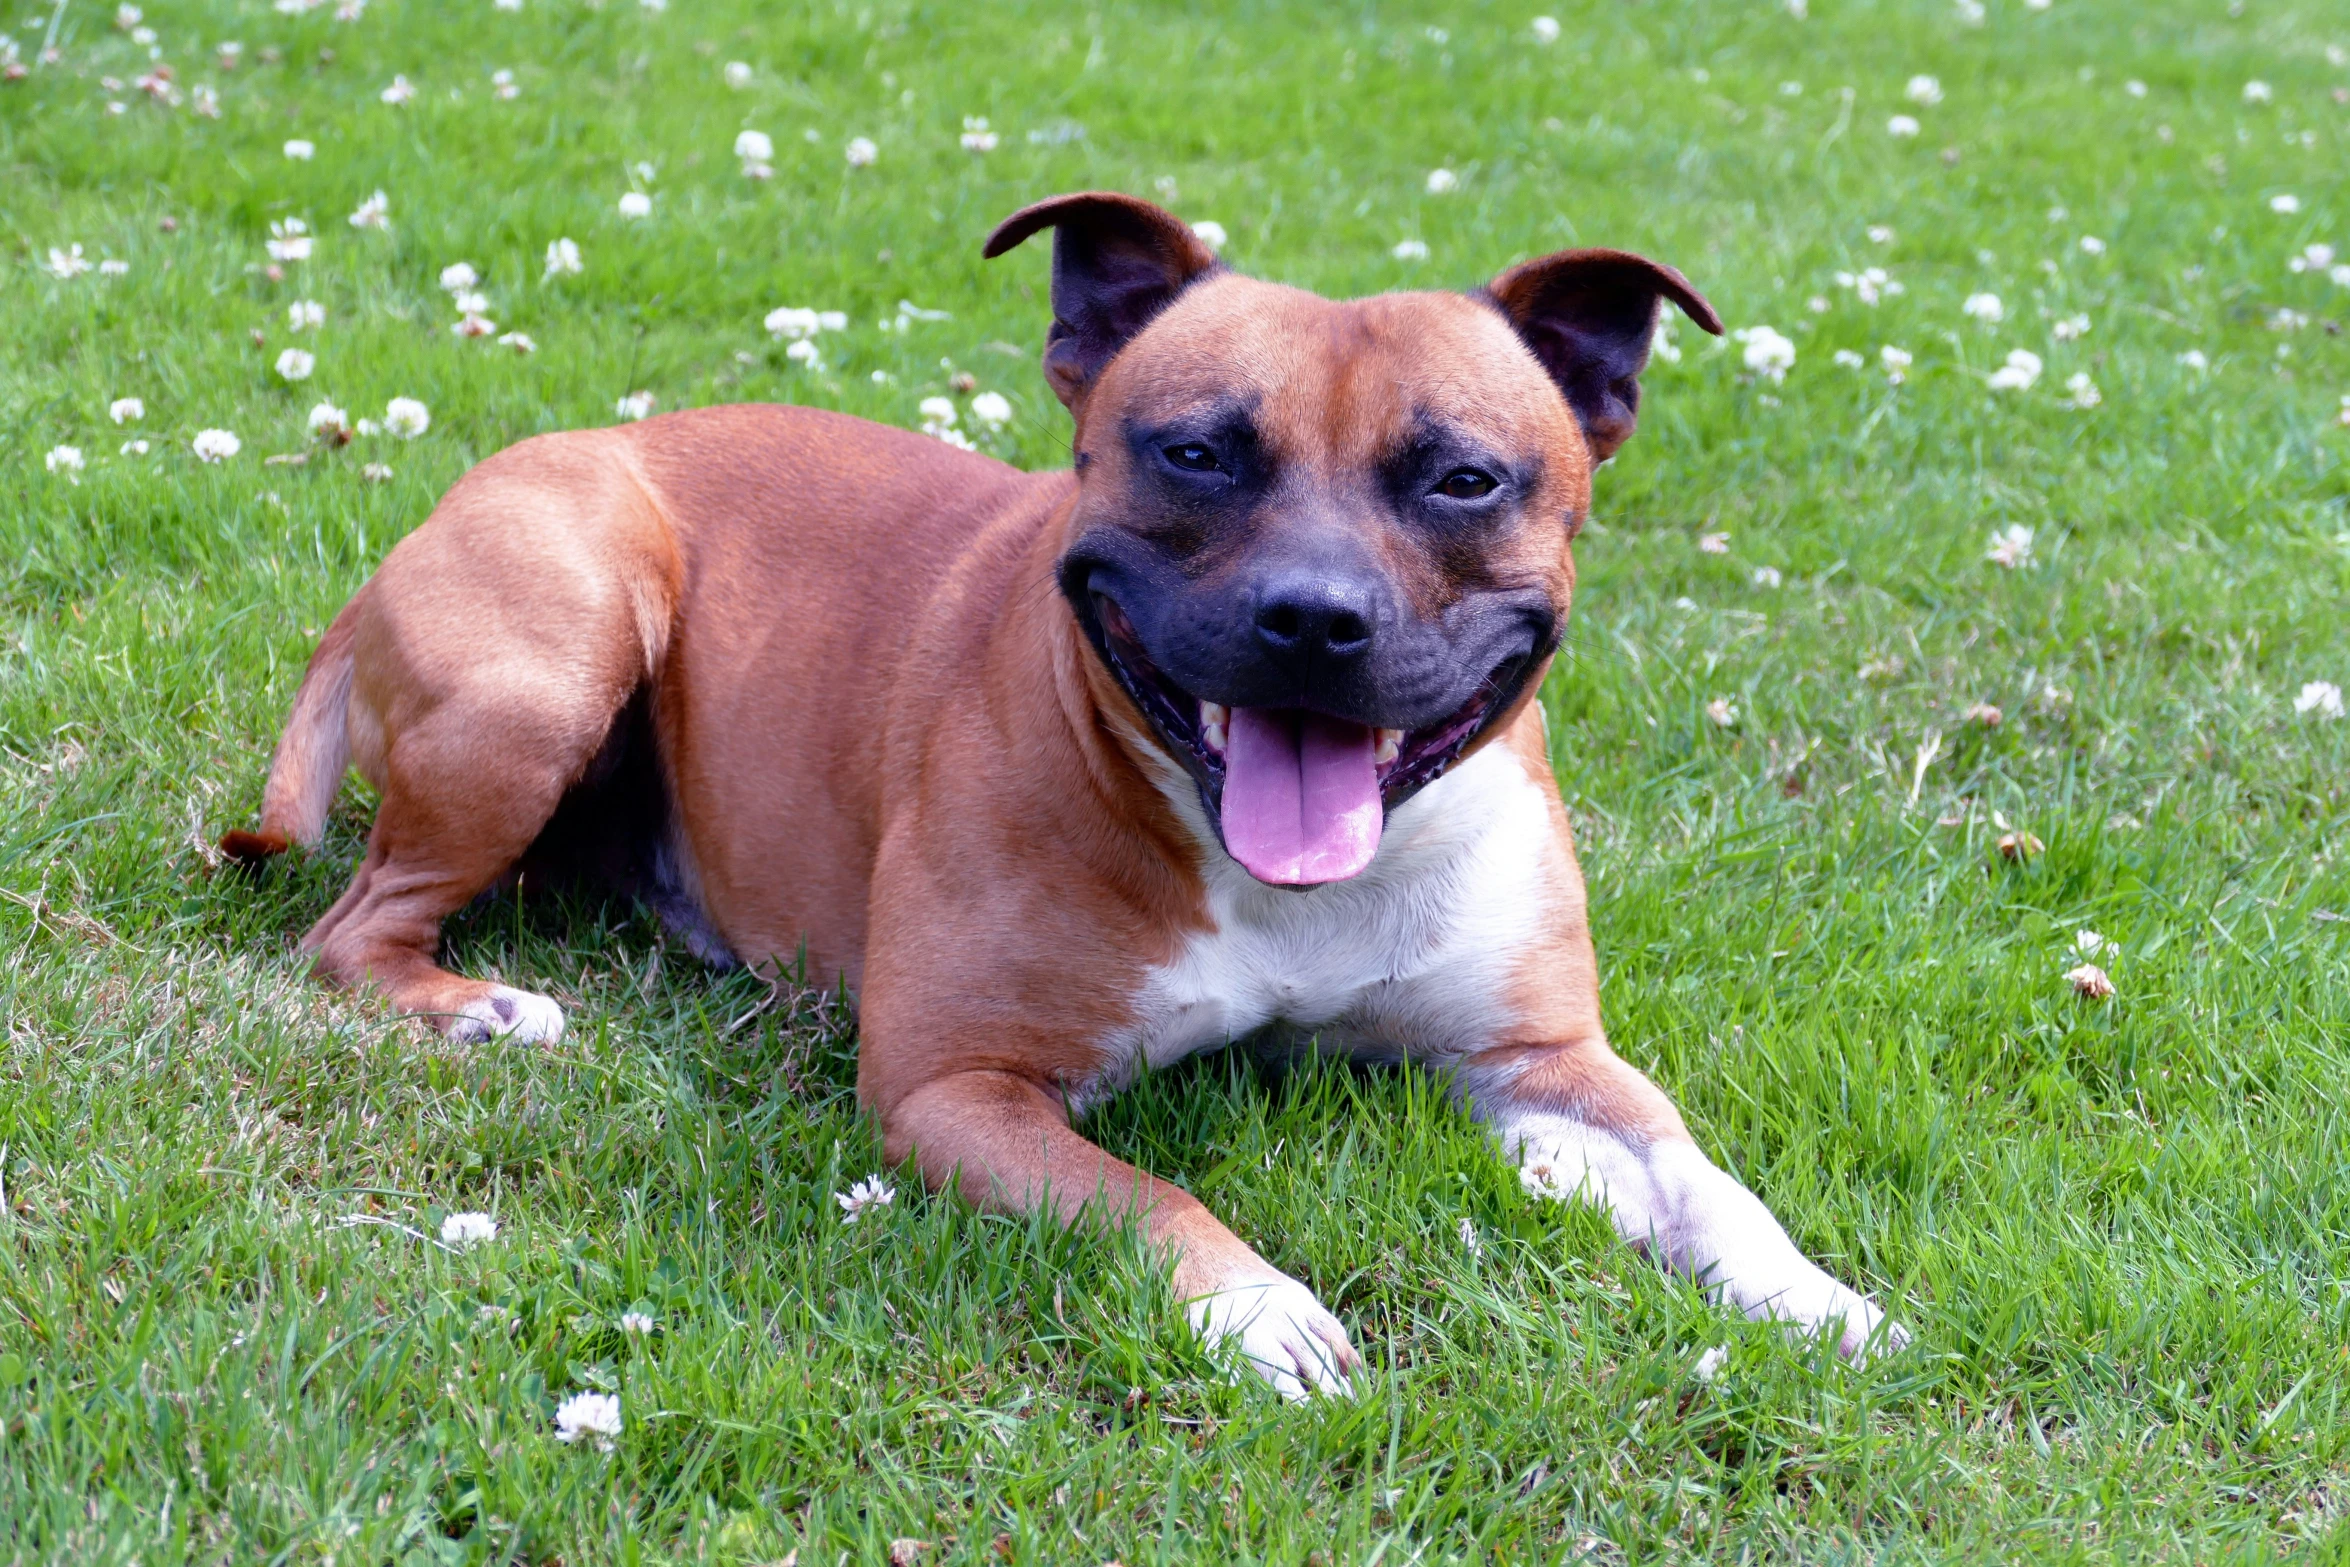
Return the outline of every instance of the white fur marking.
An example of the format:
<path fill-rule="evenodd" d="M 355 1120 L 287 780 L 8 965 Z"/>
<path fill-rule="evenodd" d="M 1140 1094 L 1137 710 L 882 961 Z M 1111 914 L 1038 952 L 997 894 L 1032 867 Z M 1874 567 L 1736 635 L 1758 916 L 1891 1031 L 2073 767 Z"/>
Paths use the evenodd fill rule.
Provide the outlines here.
<path fill-rule="evenodd" d="M 461 1043 L 478 1043 L 501 1037 L 520 1043 L 556 1043 L 565 1032 L 565 1017 L 558 1003 L 545 996 L 501 985 L 463 1008 L 446 1024 L 446 1036 Z M 500 1002 L 506 1003 L 505 1016 L 501 1016 Z"/>
<path fill-rule="evenodd" d="M 1286 1399 L 1296 1401 L 1315 1395 L 1351 1396 L 1352 1389 L 1344 1368 L 1353 1351 L 1345 1329 L 1304 1284 L 1278 1273 L 1270 1280 L 1237 1286 L 1192 1299 L 1187 1304 L 1188 1319 L 1212 1352 L 1231 1342 L 1242 1360 Z"/>
<path fill-rule="evenodd" d="M 1149 973 L 1134 1000 L 1135 1022 L 1111 1040 L 1104 1080 L 1087 1095 L 1124 1086 L 1143 1062 L 1155 1067 L 1240 1039 L 1273 1022 L 1318 1032 L 1326 1045 L 1439 1060 L 1480 1048 L 1505 1024 L 1505 998 L 1512 965 L 1539 928 L 1546 862 L 1555 850 L 1548 800 L 1499 738 L 1391 814 L 1371 866 L 1350 880 L 1302 890 L 1270 887 L 1256 881 L 1224 852 L 1208 826 L 1190 777 L 1168 762 L 1159 785 L 1200 844 L 1212 929 L 1191 939 L 1173 961 Z"/>
<path fill-rule="evenodd" d="M 1490 1118 L 1504 1152 L 1519 1164 L 1521 1182 L 1536 1195 L 1562 1200 L 1581 1198 L 1606 1209 L 1623 1240 L 1646 1247 L 1666 1266 L 1694 1278 L 1752 1318 L 1788 1321 L 1811 1333 L 1840 1322 L 1839 1349 L 1848 1359 L 1860 1356 L 1877 1333 L 1885 1315 L 1873 1302 L 1840 1284 L 1804 1257 L 1761 1201 L 1689 1142 L 1673 1138 L 1642 1144 L 1565 1115 L 1506 1109 Z M 1899 1349 L 1910 1337 L 1897 1323 L 1884 1326 L 1882 1348 Z"/>

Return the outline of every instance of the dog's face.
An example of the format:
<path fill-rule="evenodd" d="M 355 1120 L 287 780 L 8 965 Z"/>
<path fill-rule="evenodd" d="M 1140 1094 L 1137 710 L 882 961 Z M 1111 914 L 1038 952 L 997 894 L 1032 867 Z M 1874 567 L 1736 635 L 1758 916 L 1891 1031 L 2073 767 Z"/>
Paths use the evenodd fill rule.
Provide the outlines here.
<path fill-rule="evenodd" d="M 1230 853 L 1262 881 L 1300 886 L 1346 877 L 1370 863 L 1385 813 L 1465 757 L 1529 696 L 1557 643 L 1574 582 L 1570 543 L 1589 506 L 1591 469 L 1629 434 L 1660 298 L 1674 298 L 1711 331 L 1719 322 L 1677 273 L 1617 252 L 1573 252 L 1516 267 L 1479 294 L 1395 294 L 1344 303 L 1229 273 L 1174 216 L 1128 197 L 1064 197 L 1014 216 L 989 241 L 992 256 L 1049 223 L 1057 227 L 1048 375 L 1076 418 L 1078 490 L 1059 581 L 1090 641 L 1169 754 L 1189 771 Z"/>

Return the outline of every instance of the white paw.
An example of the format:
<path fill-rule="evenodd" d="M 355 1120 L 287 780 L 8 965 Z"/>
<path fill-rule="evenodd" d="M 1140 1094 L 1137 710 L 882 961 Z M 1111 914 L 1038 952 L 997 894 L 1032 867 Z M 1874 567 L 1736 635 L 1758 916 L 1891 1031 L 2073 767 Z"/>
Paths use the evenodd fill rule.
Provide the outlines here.
<path fill-rule="evenodd" d="M 465 1006 L 444 1025 L 447 1038 L 460 1043 L 481 1043 L 500 1036 L 521 1043 L 553 1043 L 561 1040 L 566 1026 L 561 1006 L 546 996 L 505 986 L 495 986 L 484 996 Z"/>
<path fill-rule="evenodd" d="M 1839 1354 L 1848 1361 L 1863 1362 L 1873 1353 L 1896 1353 L 1910 1342 L 1911 1335 L 1900 1323 L 1889 1321 L 1881 1307 L 1803 1260 L 1766 1284 L 1764 1270 L 1753 1270 L 1727 1281 L 1722 1292 L 1751 1318 L 1782 1321 L 1811 1337 L 1835 1330 Z"/>
<path fill-rule="evenodd" d="M 1347 1372 L 1361 1362 L 1344 1328 L 1305 1285 L 1278 1274 L 1269 1280 L 1244 1284 L 1192 1299 L 1186 1306 L 1191 1323 L 1211 1351 L 1233 1341 L 1242 1360 L 1287 1400 L 1301 1400 L 1314 1394 L 1352 1396 Z"/>

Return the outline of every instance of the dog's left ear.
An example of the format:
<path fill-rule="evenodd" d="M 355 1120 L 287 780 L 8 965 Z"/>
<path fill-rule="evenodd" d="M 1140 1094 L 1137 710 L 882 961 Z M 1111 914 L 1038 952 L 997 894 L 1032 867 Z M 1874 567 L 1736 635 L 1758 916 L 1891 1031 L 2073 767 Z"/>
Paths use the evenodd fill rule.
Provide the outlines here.
<path fill-rule="evenodd" d="M 1110 191 L 1058 196 L 1027 207 L 1005 219 L 986 240 L 982 256 L 993 260 L 1045 227 L 1055 228 L 1051 292 L 1054 321 L 1047 338 L 1043 368 L 1057 395 L 1073 411 L 1110 359 L 1189 284 L 1220 266 L 1215 255 L 1181 218 L 1141 199 Z"/>
<path fill-rule="evenodd" d="M 1724 327 L 1712 307 L 1677 270 L 1631 253 L 1604 249 L 1563 251 L 1525 262 L 1501 274 L 1486 289 L 1561 390 L 1583 429 L 1595 462 L 1610 457 L 1634 431 L 1639 395 L 1638 375 L 1648 359 L 1661 300 L 1670 299 L 1706 332 L 1720 336 Z"/>

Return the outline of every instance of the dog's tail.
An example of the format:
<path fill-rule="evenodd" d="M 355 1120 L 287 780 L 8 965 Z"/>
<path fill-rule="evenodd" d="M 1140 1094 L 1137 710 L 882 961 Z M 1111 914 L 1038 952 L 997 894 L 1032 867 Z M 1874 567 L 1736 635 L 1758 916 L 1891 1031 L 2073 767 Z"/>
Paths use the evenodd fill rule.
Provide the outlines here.
<path fill-rule="evenodd" d="M 328 628 L 312 656 L 271 764 L 258 831 L 231 830 L 218 845 L 227 858 L 253 868 L 297 843 L 313 848 L 322 838 L 324 822 L 349 763 L 349 745 L 346 722 L 355 661 L 353 646 L 359 598 L 355 596 Z"/>

